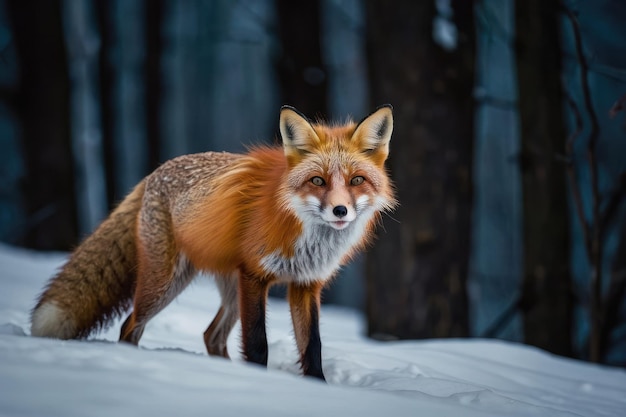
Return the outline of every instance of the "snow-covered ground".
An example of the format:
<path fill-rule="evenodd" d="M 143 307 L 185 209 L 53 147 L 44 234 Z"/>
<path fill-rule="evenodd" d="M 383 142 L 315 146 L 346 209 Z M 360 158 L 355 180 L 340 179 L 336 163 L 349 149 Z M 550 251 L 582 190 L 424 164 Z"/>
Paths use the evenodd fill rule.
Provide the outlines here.
<path fill-rule="evenodd" d="M 272 300 L 268 308 L 269 370 L 249 365 L 237 358 L 239 328 L 235 329 L 228 344 L 233 361 L 208 357 L 204 351 L 202 333 L 218 307 L 218 295 L 211 282 L 202 276 L 172 304 L 148 325 L 139 349 L 116 343 L 119 324 L 87 341 L 61 341 L 29 337 L 29 311 L 45 282 L 64 260 L 64 254 L 41 254 L 0 246 L 0 416 L 209 416 L 362 416 L 626 416 L 626 372 L 556 357 L 526 346 L 487 340 L 442 340 L 380 343 L 362 338 L 363 318 L 351 311 L 324 306 L 321 317 L 324 369 L 329 384 L 299 376 L 288 308 L 285 302 Z"/>

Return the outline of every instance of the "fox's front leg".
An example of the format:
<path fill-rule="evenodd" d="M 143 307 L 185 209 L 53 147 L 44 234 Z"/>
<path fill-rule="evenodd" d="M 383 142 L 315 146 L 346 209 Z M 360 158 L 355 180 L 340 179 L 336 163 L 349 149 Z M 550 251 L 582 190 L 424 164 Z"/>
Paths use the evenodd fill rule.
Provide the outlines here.
<path fill-rule="evenodd" d="M 268 293 L 269 283 L 256 277 L 242 272 L 239 279 L 239 301 L 242 330 L 243 355 L 246 361 L 256 363 L 267 367 L 268 354 L 268 350 L 265 321 L 266 311 L 266 302 Z"/>
<path fill-rule="evenodd" d="M 288 288 L 288 298 L 290 306 L 296 341 L 300 355 L 300 362 L 304 375 L 313 376 L 325 380 L 322 368 L 321 349 L 321 344 L 319 326 L 320 296 L 323 285 L 320 281 L 308 284 L 291 283 Z"/>

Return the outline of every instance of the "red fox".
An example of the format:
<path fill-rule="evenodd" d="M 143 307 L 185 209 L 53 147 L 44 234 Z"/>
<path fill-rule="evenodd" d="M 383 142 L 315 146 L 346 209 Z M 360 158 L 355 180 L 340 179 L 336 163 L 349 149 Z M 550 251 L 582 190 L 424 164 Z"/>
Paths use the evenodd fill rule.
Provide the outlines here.
<path fill-rule="evenodd" d="M 100 226 L 71 255 L 68 261 L 48 284 L 32 312 L 31 335 L 64 339 L 83 338 L 103 327 L 132 306 L 132 312 L 122 325 L 120 340 L 137 345 L 148 321 L 171 302 L 190 282 L 198 270 L 214 275 L 221 297 L 221 307 L 203 335 L 208 354 L 228 357 L 227 339 L 237 320 L 241 318 L 243 354 L 245 360 L 267 366 L 268 352 L 265 323 L 265 311 L 268 288 L 275 283 L 285 283 L 302 373 L 323 379 L 319 325 L 320 296 L 322 288 L 351 256 L 369 242 L 381 214 L 395 206 L 392 185 L 384 169 L 393 127 L 392 107 L 386 104 L 357 124 L 351 122 L 337 126 L 311 122 L 294 108 L 285 105 L 281 110 L 279 124 L 282 146 L 253 148 L 246 154 L 215 153 L 211 152 L 181 156 L 166 162 L 141 181 Z"/>

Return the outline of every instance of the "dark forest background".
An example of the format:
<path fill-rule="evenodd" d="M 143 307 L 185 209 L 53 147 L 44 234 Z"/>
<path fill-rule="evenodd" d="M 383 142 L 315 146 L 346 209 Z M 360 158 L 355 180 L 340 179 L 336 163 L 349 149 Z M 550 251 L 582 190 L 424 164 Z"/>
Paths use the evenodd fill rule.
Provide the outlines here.
<path fill-rule="evenodd" d="M 388 166 L 402 205 L 383 222 L 376 245 L 343 272 L 325 296 L 325 301 L 362 309 L 366 313 L 369 336 L 383 340 L 446 337 L 493 337 L 528 343 L 561 355 L 626 366 L 626 57 L 626 3 L 622 1 L 464 0 L 309 0 L 0 0 L 0 241 L 37 250 L 67 251 L 74 247 L 140 179 L 164 161 L 180 154 L 210 150 L 243 151 L 247 144 L 276 141 L 280 105 L 291 104 L 309 116 L 333 120 L 360 119 L 382 103 L 393 103 L 395 124 Z"/>

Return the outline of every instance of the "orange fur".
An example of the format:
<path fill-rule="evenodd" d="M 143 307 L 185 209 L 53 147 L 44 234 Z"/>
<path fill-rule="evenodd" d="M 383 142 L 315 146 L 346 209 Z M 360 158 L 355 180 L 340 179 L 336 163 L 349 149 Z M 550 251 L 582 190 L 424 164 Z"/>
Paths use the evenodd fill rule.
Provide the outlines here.
<path fill-rule="evenodd" d="M 320 309 L 321 305 L 321 293 L 323 286 L 321 282 L 317 282 L 306 286 L 294 284 L 289 284 L 287 297 L 290 305 L 296 341 L 300 355 L 303 355 L 309 342 L 309 328 L 311 324 L 312 316 L 312 308 Z"/>
<path fill-rule="evenodd" d="M 176 238 L 181 250 L 186 253 L 194 265 L 200 269 L 219 272 L 229 272 L 245 265 L 259 275 L 264 275 L 256 266 L 262 256 L 278 249 L 287 256 L 291 255 L 292 244 L 301 232 L 301 225 L 297 218 L 276 199 L 287 168 L 283 152 L 281 148 L 257 148 L 238 160 L 229 170 L 218 177 L 211 183 L 212 193 L 204 199 L 198 201 L 186 208 L 179 218 L 175 220 Z"/>

